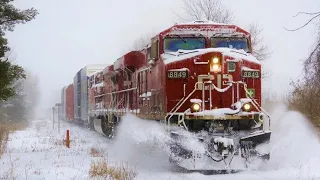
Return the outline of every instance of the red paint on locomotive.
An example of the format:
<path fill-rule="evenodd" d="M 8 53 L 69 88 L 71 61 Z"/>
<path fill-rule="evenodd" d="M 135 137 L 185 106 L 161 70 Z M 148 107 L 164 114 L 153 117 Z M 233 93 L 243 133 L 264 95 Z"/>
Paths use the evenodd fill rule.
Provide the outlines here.
<path fill-rule="evenodd" d="M 170 113 L 183 113 L 191 118 L 194 117 L 193 110 L 190 111 L 193 99 L 204 101 L 200 103 L 201 109 L 198 111 L 207 110 L 213 110 L 217 108 L 234 108 L 230 106 L 243 98 L 249 97 L 245 89 L 253 90 L 254 99 L 259 106 L 261 103 L 261 65 L 251 54 L 240 50 L 235 50 L 227 48 L 219 48 L 213 47 L 215 38 L 228 37 L 239 37 L 247 39 L 247 51 L 252 51 L 250 34 L 246 31 L 234 25 L 200 22 L 193 22 L 195 23 L 177 24 L 161 32 L 151 39 L 151 43 L 143 49 L 139 51 L 132 51 L 124 55 L 118 59 L 111 65 L 106 67 L 103 71 L 97 72 L 89 78 L 88 106 L 90 111 L 118 116 L 122 116 L 127 112 L 131 112 L 142 118 L 158 120 L 165 120 Z M 181 50 L 173 52 L 166 52 L 165 47 L 167 38 L 176 38 L 184 41 L 184 38 L 200 38 L 199 41 L 203 42 L 203 47 L 190 50 Z M 212 71 L 212 67 L 213 58 L 219 58 L 220 71 Z M 243 72 L 247 70 L 257 72 L 258 77 L 244 77 Z M 212 85 L 206 84 L 204 92 L 201 83 L 206 81 Z M 258 107 L 252 107 L 251 110 L 257 112 L 262 110 Z M 69 105 L 74 103 L 71 97 L 66 101 Z M 91 119 L 98 115 L 94 113 L 90 113 Z M 172 70 L 172 75 L 178 74 L 178 77 L 169 77 Z M 231 63 L 233 63 L 233 70 L 228 69 Z M 71 118 L 75 116 L 70 112 L 68 116 Z M 197 117 L 198 120 L 205 117 Z M 67 92 L 71 91 L 69 86 Z"/>
<path fill-rule="evenodd" d="M 66 119 L 70 121 L 74 120 L 74 88 L 73 84 L 70 84 L 66 89 L 66 108 L 65 106 L 66 110 Z"/>

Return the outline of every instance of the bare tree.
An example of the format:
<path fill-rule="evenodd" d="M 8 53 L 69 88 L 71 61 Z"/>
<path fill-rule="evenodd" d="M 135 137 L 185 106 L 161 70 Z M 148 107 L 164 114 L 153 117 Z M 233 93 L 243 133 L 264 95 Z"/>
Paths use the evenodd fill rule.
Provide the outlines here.
<path fill-rule="evenodd" d="M 258 60 L 263 61 L 264 61 L 270 57 L 271 53 L 268 46 L 262 42 L 264 41 L 262 34 L 263 29 L 262 28 L 258 23 L 253 23 L 249 25 L 249 31 L 251 35 L 251 39 L 253 52 L 252 53 Z"/>
<path fill-rule="evenodd" d="M 314 49 L 311 52 L 308 57 L 304 62 L 304 65 L 305 79 L 307 78 L 309 82 L 312 79 L 319 79 L 317 80 L 320 84 L 320 27 L 319 25 L 318 39 L 316 40 L 316 44 Z M 296 17 L 301 14 L 311 16 L 308 21 L 301 26 L 297 28 L 293 29 L 290 29 L 284 28 L 288 31 L 297 31 L 305 27 L 311 23 L 313 21 L 320 19 L 320 12 L 311 13 L 309 12 L 298 12 L 294 17 Z"/>
<path fill-rule="evenodd" d="M 315 43 L 315 48 L 313 48 L 307 59 L 304 61 L 303 78 L 299 80 L 299 79 L 295 82 L 291 82 L 291 86 L 293 87 L 293 91 L 289 95 L 287 99 L 289 107 L 302 113 L 316 126 L 320 129 L 320 122 L 319 118 L 320 114 L 320 102 L 318 97 L 320 96 L 320 25 L 319 28 L 318 37 Z M 311 16 L 309 20 L 306 23 L 299 27 L 294 29 L 289 29 L 285 28 L 286 30 L 291 31 L 297 31 L 305 27 L 313 21 L 314 21 L 318 18 L 320 18 L 320 12 L 313 13 L 305 12 L 299 12 L 295 17 L 301 14 Z"/>
<path fill-rule="evenodd" d="M 305 27 L 310 23 L 318 18 L 320 18 L 320 12 L 311 13 L 309 12 L 299 12 L 294 16 L 292 17 L 296 17 L 301 14 L 308 15 L 312 16 L 306 23 L 299 27 L 295 29 L 289 29 L 285 28 L 286 30 L 291 31 L 296 31 L 301 29 Z"/>
<path fill-rule="evenodd" d="M 151 44 L 151 41 L 152 37 L 156 34 L 155 33 L 151 33 L 151 32 L 146 34 L 142 36 L 141 36 L 135 40 L 133 42 L 132 46 L 126 49 L 125 48 L 123 54 L 128 52 L 131 51 L 139 51 L 147 47 L 148 44 Z"/>
<path fill-rule="evenodd" d="M 152 35 L 149 34 L 145 36 L 142 36 L 133 42 L 132 50 L 133 50 L 137 51 L 142 49 L 146 47 L 147 45 L 151 43 L 151 41 Z"/>
<path fill-rule="evenodd" d="M 180 21 L 203 20 L 210 20 L 214 22 L 221 23 L 233 23 L 234 19 L 234 15 L 222 2 L 222 0 L 183 0 L 183 6 L 184 14 L 181 15 L 177 14 Z M 263 38 L 262 34 L 263 30 L 262 26 L 257 23 L 253 23 L 249 25 L 248 31 L 250 32 L 252 39 L 253 55 L 255 55 L 259 61 L 263 61 L 267 59 L 271 54 L 268 46 L 263 42 Z"/>
<path fill-rule="evenodd" d="M 233 21 L 234 17 L 233 13 L 226 7 L 221 2 L 221 0 L 183 0 L 183 5 L 184 3 L 183 9 L 185 14 L 182 16 L 176 15 L 178 16 L 180 20 L 184 21 L 201 20 L 210 20 L 215 22 L 224 23 L 230 23 Z"/>
<path fill-rule="evenodd" d="M 320 12 L 311 13 L 309 12 L 299 12 L 294 16 L 292 17 L 296 17 L 301 14 L 312 16 L 306 23 L 299 27 L 294 29 L 290 29 L 284 28 L 288 31 L 297 31 L 305 27 L 315 20 L 317 20 L 317 18 L 320 18 Z M 312 57 L 317 51 L 320 47 L 320 41 L 318 41 L 319 43 L 318 42 L 314 49 L 310 54 L 308 58 L 305 63 L 306 64 L 310 64 L 311 59 Z M 320 35 L 319 38 L 320 40 Z"/>
<path fill-rule="evenodd" d="M 34 117 L 39 101 L 40 94 L 39 85 L 39 80 L 38 76 L 34 74 L 30 71 L 27 71 L 26 74 L 26 78 L 23 83 L 24 84 L 23 89 L 24 94 L 25 92 L 26 98 L 26 107 L 28 111 L 28 118 L 30 119 Z"/>

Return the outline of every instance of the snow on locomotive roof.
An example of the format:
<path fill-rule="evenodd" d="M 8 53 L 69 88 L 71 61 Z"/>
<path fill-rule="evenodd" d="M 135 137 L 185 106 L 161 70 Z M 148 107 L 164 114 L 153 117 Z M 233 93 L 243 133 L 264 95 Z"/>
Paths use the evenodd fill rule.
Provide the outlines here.
<path fill-rule="evenodd" d="M 183 35 L 188 34 L 197 34 L 209 37 L 211 37 L 217 34 L 219 34 L 219 36 L 223 36 L 224 34 L 240 36 L 250 36 L 250 33 L 234 24 L 217 23 L 212 21 L 205 21 L 197 20 L 195 21 L 178 23 L 164 31 L 159 34 L 164 36 L 168 35 L 175 34 Z"/>
<path fill-rule="evenodd" d="M 197 24 L 212 25 L 230 25 L 232 24 L 218 23 L 208 20 L 195 20 L 195 21 L 180 23 L 175 24 L 178 25 L 192 25 Z"/>
<path fill-rule="evenodd" d="M 164 62 L 165 64 L 169 64 L 175 62 L 183 60 L 197 56 L 207 53 L 214 52 L 221 52 L 223 55 L 230 56 L 237 59 L 238 58 L 242 59 L 259 64 L 261 63 L 253 56 L 253 55 L 242 50 L 239 50 L 227 48 L 208 48 L 204 49 L 186 50 L 180 50 L 176 52 L 165 53 L 160 56 L 164 59 Z"/>

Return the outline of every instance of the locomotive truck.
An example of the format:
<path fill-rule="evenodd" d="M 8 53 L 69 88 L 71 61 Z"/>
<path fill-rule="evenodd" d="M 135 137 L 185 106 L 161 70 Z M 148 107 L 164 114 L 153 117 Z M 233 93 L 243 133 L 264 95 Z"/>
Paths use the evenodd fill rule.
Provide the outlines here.
<path fill-rule="evenodd" d="M 236 25 L 215 23 L 210 21 L 192 21 L 192 22 L 176 24 L 153 37 L 149 45 L 138 51 L 132 51 L 115 60 L 113 64 L 102 66 L 82 76 L 78 72 L 73 83 L 65 88 L 62 101 L 65 109 L 65 119 L 79 122 L 109 137 L 113 137 L 116 133 L 116 127 L 126 113 L 131 113 L 142 119 L 153 120 L 163 122 L 172 140 L 170 144 L 171 153 L 170 161 L 190 170 L 217 169 L 223 169 L 233 167 L 237 169 L 248 166 L 253 158 L 269 160 L 270 156 L 268 152 L 262 153 L 257 150 L 258 146 L 269 143 L 271 137 L 270 118 L 261 106 L 262 100 L 261 64 L 252 54 L 252 45 L 250 33 Z M 205 149 L 198 151 L 186 148 L 184 144 L 191 137 Z M 89 72 L 87 67 L 80 71 Z M 82 108 L 82 113 L 78 111 Z"/>

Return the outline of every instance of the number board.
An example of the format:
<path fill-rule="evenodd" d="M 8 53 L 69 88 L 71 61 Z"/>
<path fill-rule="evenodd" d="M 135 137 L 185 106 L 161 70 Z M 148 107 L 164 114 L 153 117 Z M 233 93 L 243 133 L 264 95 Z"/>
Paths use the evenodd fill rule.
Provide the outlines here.
<path fill-rule="evenodd" d="M 184 79 L 188 77 L 188 71 L 177 71 L 171 70 L 173 71 L 168 71 L 167 73 L 167 77 L 170 79 Z"/>
<path fill-rule="evenodd" d="M 245 78 L 260 78 L 260 74 L 261 75 L 259 71 L 242 71 L 242 77 Z"/>

